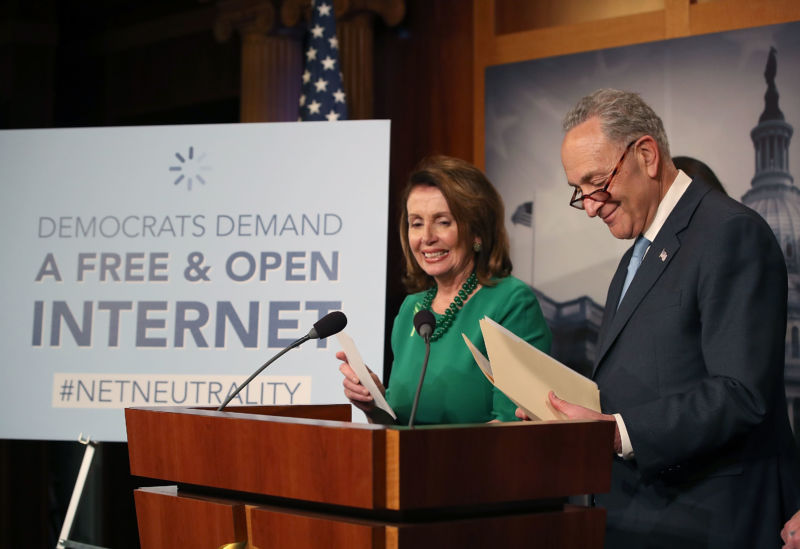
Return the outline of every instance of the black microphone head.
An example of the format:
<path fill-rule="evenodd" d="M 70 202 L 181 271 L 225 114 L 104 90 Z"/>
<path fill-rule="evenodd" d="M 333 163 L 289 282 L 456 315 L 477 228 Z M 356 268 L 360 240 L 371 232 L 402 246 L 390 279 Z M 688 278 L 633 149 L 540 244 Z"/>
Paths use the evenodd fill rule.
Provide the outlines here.
<path fill-rule="evenodd" d="M 324 339 L 343 330 L 347 323 L 347 319 L 344 313 L 340 311 L 333 311 L 323 317 L 314 324 L 312 330 L 309 332 L 308 337 L 313 339 L 317 338 Z"/>
<path fill-rule="evenodd" d="M 434 314 L 429 309 L 422 309 L 415 314 L 413 321 L 416 330 L 423 339 L 427 342 L 436 326 L 436 322 Z"/>

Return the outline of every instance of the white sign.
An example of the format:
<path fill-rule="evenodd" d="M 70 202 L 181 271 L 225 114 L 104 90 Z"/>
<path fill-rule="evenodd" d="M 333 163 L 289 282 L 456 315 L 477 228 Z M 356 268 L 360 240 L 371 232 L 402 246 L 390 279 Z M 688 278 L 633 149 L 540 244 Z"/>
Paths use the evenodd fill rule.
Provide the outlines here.
<path fill-rule="evenodd" d="M 3 253 L 0 392 L 0 438 L 74 440 L 80 433 L 100 441 L 125 441 L 124 408 L 130 406 L 177 405 L 217 406 L 249 376 L 283 347 L 306 334 L 319 318 L 336 309 L 348 315 L 348 331 L 359 341 L 370 364 L 382 365 L 384 316 L 389 143 L 389 121 L 327 123 L 248 124 L 0 131 L 0 182 L 2 189 L 0 248 Z M 254 380 L 230 405 L 323 403 L 344 402 L 333 340 L 310 341 L 283 356 Z"/>

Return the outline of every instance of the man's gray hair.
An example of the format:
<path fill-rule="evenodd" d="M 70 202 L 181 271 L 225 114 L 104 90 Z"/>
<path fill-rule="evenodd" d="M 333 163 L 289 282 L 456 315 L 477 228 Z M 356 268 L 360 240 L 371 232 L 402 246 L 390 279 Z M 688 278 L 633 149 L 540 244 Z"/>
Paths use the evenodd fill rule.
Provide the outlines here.
<path fill-rule="evenodd" d="M 566 115 L 563 122 L 563 128 L 566 132 L 595 116 L 599 117 L 604 135 L 612 142 L 626 145 L 635 139 L 647 135 L 653 136 L 665 161 L 670 159 L 669 146 L 662 120 L 641 98 L 637 93 L 611 89 L 599 89 L 581 99 Z"/>

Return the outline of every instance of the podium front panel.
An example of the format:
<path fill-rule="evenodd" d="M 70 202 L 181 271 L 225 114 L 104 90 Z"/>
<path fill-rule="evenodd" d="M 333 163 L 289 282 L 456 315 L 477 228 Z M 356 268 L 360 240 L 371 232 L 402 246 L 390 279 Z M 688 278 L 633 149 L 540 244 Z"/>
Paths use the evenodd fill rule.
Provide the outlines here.
<path fill-rule="evenodd" d="M 591 493 L 607 492 L 610 488 L 610 472 L 613 455 L 614 422 L 547 421 L 543 422 L 518 422 L 471 426 L 433 426 L 423 429 L 387 431 L 387 452 L 386 508 L 399 510 L 451 506 L 460 506 L 556 498 Z"/>
<path fill-rule="evenodd" d="M 489 424 L 430 426 L 411 429 L 307 418 L 320 412 L 334 417 L 350 410 L 350 405 L 281 407 L 280 412 L 304 415 L 300 417 L 264 415 L 273 409 L 217 411 L 186 408 L 126 409 L 131 474 L 191 487 L 193 491 L 211 489 L 244 500 L 256 501 L 276 498 L 305 505 L 324 505 L 385 512 L 412 513 L 428 509 L 515 504 L 609 491 L 614 422 L 578 421 L 520 422 Z"/>
<path fill-rule="evenodd" d="M 245 413 L 232 408 L 223 412 L 188 408 L 128 408 L 126 412 L 131 474 L 177 483 L 237 492 L 361 508 L 381 507 L 385 498 L 383 491 L 384 483 L 374 479 L 384 477 L 385 445 L 385 429 L 379 426 L 364 425 L 358 426 L 347 422 Z"/>

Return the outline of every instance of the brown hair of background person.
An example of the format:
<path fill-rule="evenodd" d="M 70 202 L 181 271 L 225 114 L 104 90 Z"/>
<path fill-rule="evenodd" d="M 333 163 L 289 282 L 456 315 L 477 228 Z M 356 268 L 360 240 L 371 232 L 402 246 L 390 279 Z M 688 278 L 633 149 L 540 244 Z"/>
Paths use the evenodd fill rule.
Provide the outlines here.
<path fill-rule="evenodd" d="M 693 179 L 698 178 L 706 182 L 715 189 L 727 195 L 727 192 L 711 168 L 703 162 L 695 158 L 687 156 L 677 156 L 672 158 L 675 167 L 683 171 Z"/>

